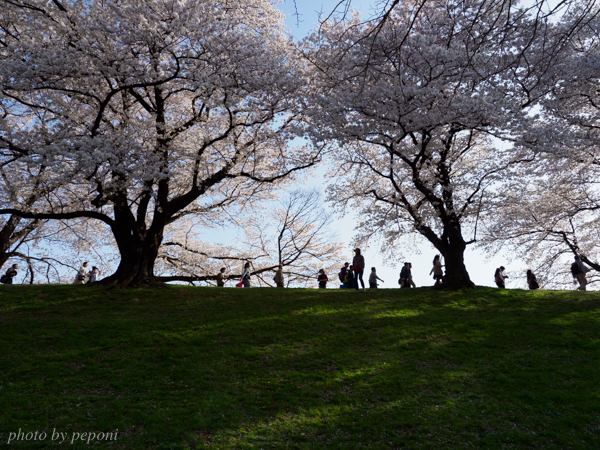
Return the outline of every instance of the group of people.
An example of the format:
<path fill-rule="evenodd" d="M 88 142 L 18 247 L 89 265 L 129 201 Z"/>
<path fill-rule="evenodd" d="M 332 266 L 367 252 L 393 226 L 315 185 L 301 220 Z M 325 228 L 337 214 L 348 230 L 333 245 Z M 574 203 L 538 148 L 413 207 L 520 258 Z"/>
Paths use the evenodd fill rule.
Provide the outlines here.
<path fill-rule="evenodd" d="M 97 277 L 101 274 L 100 270 L 96 266 L 92 266 L 91 270 L 88 271 L 88 262 L 84 262 L 81 267 L 78 271 L 74 280 L 72 284 L 87 284 L 97 282 Z"/>
<path fill-rule="evenodd" d="M 346 289 L 365 290 L 366 286 L 363 278 L 365 269 L 365 260 L 360 248 L 355 248 L 352 263 L 346 262 L 337 275 L 341 283 L 340 288 Z M 405 262 L 400 274 L 398 282 L 401 288 L 407 288 L 416 287 L 411 274 L 412 264 L 409 262 Z M 429 275 L 433 274 L 436 285 L 443 283 L 444 278 L 440 255 L 436 255 L 433 261 L 433 267 Z M 241 281 L 236 284 L 236 287 L 251 287 L 251 275 L 250 264 L 248 261 L 244 266 Z M 374 289 L 378 287 L 380 282 L 384 283 L 385 281 L 377 276 L 376 267 L 372 267 L 368 280 L 369 288 Z M 329 279 L 324 269 L 319 269 L 317 276 L 318 289 L 326 289 Z M 277 287 L 284 287 L 283 267 L 280 263 L 273 278 Z M 216 277 L 217 286 L 221 287 L 225 287 L 225 274 L 226 268 L 222 267 Z"/>
<path fill-rule="evenodd" d="M 365 260 L 360 249 L 356 247 L 352 263 L 346 262 L 339 272 L 338 277 L 341 283 L 340 288 L 359 290 L 359 281 L 364 292 L 365 286 L 363 279 L 365 267 Z M 584 265 L 579 255 L 575 255 L 575 261 L 570 268 L 574 284 L 579 283 L 578 290 L 585 291 L 587 283 L 586 274 L 591 270 Z M 73 284 L 87 284 L 96 282 L 98 277 L 101 273 L 98 267 L 94 266 L 88 271 L 88 262 L 84 262 L 77 273 Z M 400 274 L 398 282 L 401 288 L 407 288 L 416 287 L 411 274 L 412 265 L 410 262 L 405 262 Z M 434 276 L 435 286 L 443 284 L 445 279 L 440 255 L 436 255 L 433 260 L 433 266 L 429 274 Z M 240 282 L 235 285 L 238 287 L 251 287 L 251 276 L 250 263 L 246 261 Z M 504 266 L 500 266 L 494 273 L 494 281 L 499 288 L 505 288 L 505 281 L 508 277 Z M 13 284 L 13 279 L 17 274 L 18 264 L 13 264 L 0 279 L 0 283 L 7 284 Z M 385 282 L 376 274 L 376 268 L 372 266 L 368 281 L 370 290 L 378 287 L 378 281 Z M 533 272 L 529 268 L 526 273 L 527 283 L 530 290 L 539 289 L 539 284 Z M 317 277 L 317 281 L 319 289 L 325 289 L 329 280 L 324 269 L 319 269 Z M 280 263 L 273 279 L 277 287 L 284 288 L 284 282 L 283 267 Z M 217 287 L 225 287 L 225 267 L 222 267 L 216 278 Z"/>
<path fill-rule="evenodd" d="M 365 267 L 365 260 L 360 249 L 356 247 L 352 263 L 345 262 L 338 275 L 340 283 L 340 288 L 345 289 L 365 290 L 365 284 L 363 278 Z M 571 266 L 571 270 L 574 280 L 574 284 L 579 283 L 578 290 L 586 290 L 587 281 L 585 274 L 591 270 L 583 264 L 579 255 L 575 255 L 575 261 Z M 434 286 L 443 285 L 446 279 L 440 255 L 435 255 L 429 275 L 433 275 Z M 412 266 L 411 262 L 405 262 L 401 270 L 398 282 L 401 288 L 412 288 L 416 287 L 412 277 Z M 508 277 L 504 266 L 500 266 L 494 273 L 494 281 L 499 288 L 505 288 L 505 281 Z M 326 289 L 329 279 L 324 269 L 319 269 L 317 276 L 318 289 Z M 250 263 L 246 263 L 242 277 L 242 281 L 235 286 L 241 287 L 250 287 Z M 370 290 L 378 287 L 378 281 L 385 282 L 377 276 L 376 268 L 372 266 L 368 281 Z M 526 275 L 528 287 L 532 290 L 539 289 L 539 284 L 533 272 L 528 268 Z M 273 280 L 278 287 L 284 287 L 283 266 L 279 265 Z M 220 273 L 217 277 L 217 286 L 224 286 L 224 280 L 223 275 L 226 268 L 222 268 Z"/>
<path fill-rule="evenodd" d="M 590 270 L 587 266 L 586 267 L 578 254 L 574 256 L 575 261 L 571 264 L 570 269 L 573 279 L 573 284 L 579 284 L 578 290 L 586 291 L 587 282 L 586 275 Z M 494 281 L 499 288 L 505 288 L 505 280 L 510 277 L 505 273 L 505 266 L 500 266 L 494 273 Z M 539 289 L 540 287 L 535 275 L 529 268 L 526 272 L 526 276 L 528 287 L 531 290 Z"/>
<path fill-rule="evenodd" d="M 354 251 L 355 255 L 353 258 L 352 265 L 347 261 L 338 273 L 338 277 L 341 283 L 340 288 L 354 289 L 359 290 L 359 281 L 363 291 L 365 290 L 365 284 L 363 278 L 365 267 L 365 261 L 360 249 L 356 248 Z M 376 268 L 372 266 L 368 281 L 369 283 L 369 288 L 373 289 L 378 287 L 378 281 L 385 282 L 377 276 Z M 325 277 L 325 281 L 327 278 L 322 268 L 320 278 Z M 327 283 L 323 284 L 319 281 L 319 288 L 325 288 Z"/>

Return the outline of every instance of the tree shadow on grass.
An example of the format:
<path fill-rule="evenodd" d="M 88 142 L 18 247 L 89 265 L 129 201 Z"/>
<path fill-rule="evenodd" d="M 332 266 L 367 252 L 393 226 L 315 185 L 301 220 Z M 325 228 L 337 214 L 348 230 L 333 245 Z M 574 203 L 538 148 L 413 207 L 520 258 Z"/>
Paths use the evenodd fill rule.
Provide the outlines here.
<path fill-rule="evenodd" d="M 6 408 L 0 417 L 6 429 L 28 426 L 121 429 L 123 439 L 112 448 L 194 448 L 210 443 L 212 448 L 402 448 L 516 447 L 531 448 L 593 447 L 597 441 L 600 410 L 597 369 L 599 360 L 598 296 L 556 301 L 553 296 L 522 296 L 518 298 L 493 290 L 442 296 L 425 292 L 378 292 L 365 296 L 306 294 L 282 301 L 281 297 L 245 298 L 242 291 L 232 298 L 209 292 L 197 297 L 194 291 L 165 306 L 149 299 L 145 309 L 121 299 L 107 312 L 90 301 L 69 304 L 69 311 L 35 318 L 18 314 L 20 323 L 9 326 L 11 344 L 21 341 L 18 366 L 3 364 Z"/>

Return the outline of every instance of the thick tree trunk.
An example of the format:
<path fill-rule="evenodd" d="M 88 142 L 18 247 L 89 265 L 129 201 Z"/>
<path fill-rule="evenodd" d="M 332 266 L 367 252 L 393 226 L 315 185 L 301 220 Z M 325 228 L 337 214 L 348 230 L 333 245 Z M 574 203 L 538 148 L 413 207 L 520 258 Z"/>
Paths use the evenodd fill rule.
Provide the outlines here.
<path fill-rule="evenodd" d="M 464 262 L 464 249 L 449 247 L 446 251 L 442 252 L 445 261 L 446 271 L 446 279 L 442 287 L 446 289 L 454 290 L 470 288 L 474 287 L 474 283 L 471 281 Z"/>
<path fill-rule="evenodd" d="M 148 242 L 148 238 L 142 241 L 136 239 L 130 238 L 129 242 L 117 242 L 121 257 L 119 265 L 116 271 L 111 275 L 100 281 L 101 284 L 124 287 L 140 285 L 154 285 L 163 284 L 154 277 L 154 267 L 158 252 L 158 246 Z"/>
<path fill-rule="evenodd" d="M 457 220 L 445 225 L 445 230 L 443 238 L 443 245 L 438 249 L 444 258 L 446 270 L 446 279 L 442 286 L 445 289 L 455 290 L 472 288 L 476 285 L 471 281 L 464 262 L 464 255 L 467 245 L 462 236 L 462 232 L 461 227 Z"/>
<path fill-rule="evenodd" d="M 151 250 L 141 246 L 129 246 L 126 252 L 121 252 L 121 261 L 116 271 L 111 275 L 101 280 L 101 284 L 124 287 L 140 285 L 156 285 L 162 283 L 155 279 L 153 271 L 156 258 L 157 252 Z"/>
<path fill-rule="evenodd" d="M 13 235 L 18 225 L 22 219 L 19 216 L 12 215 L 6 222 L 0 231 L 0 267 L 1 269 L 10 258 L 9 253 L 10 248 L 13 243 L 14 239 Z"/>
<path fill-rule="evenodd" d="M 115 207 L 115 221 L 111 228 L 120 253 L 121 260 L 117 269 L 113 274 L 99 282 L 104 285 L 126 287 L 140 285 L 158 285 L 163 284 L 154 276 L 154 266 L 163 238 L 165 220 L 161 220 L 161 224 L 157 226 L 156 222 L 148 229 L 140 228 L 129 212 L 123 208 L 119 213 Z"/>
<path fill-rule="evenodd" d="M 9 259 L 9 257 L 7 253 L 5 252 L 0 252 L 0 273 L 2 274 L 5 272 L 2 270 L 4 267 L 4 266 Z"/>

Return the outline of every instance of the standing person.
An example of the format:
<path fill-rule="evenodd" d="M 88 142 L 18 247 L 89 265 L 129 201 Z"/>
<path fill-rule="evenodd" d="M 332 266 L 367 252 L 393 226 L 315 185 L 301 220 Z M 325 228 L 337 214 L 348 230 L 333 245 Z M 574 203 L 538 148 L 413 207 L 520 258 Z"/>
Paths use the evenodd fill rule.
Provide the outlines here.
<path fill-rule="evenodd" d="M 339 288 L 345 288 L 349 287 L 346 283 L 346 279 L 349 268 L 349 263 L 345 262 L 344 266 L 341 269 L 339 274 L 339 278 L 342 284 Z"/>
<path fill-rule="evenodd" d="M 504 274 L 505 268 L 504 266 L 500 266 L 500 267 L 496 269 L 494 276 L 495 281 L 498 287 L 499 288 L 504 289 L 505 287 L 505 279 L 509 276 Z"/>
<path fill-rule="evenodd" d="M 282 288 L 284 287 L 284 282 L 283 269 L 282 264 L 279 264 L 278 268 L 273 279 L 276 284 L 277 287 Z"/>
<path fill-rule="evenodd" d="M 380 279 L 376 274 L 376 268 L 372 266 L 371 272 L 369 278 L 369 285 L 370 289 L 372 289 L 377 288 L 378 284 L 377 285 L 377 280 L 384 282 L 384 280 Z"/>
<path fill-rule="evenodd" d="M 97 280 L 98 274 L 99 276 L 101 272 L 100 271 L 96 266 L 92 266 L 92 270 L 88 273 L 88 284 L 96 282 Z"/>
<path fill-rule="evenodd" d="M 5 275 L 2 276 L 0 281 L 5 284 L 13 284 L 13 280 L 14 278 L 17 274 L 18 264 L 14 264 L 6 271 Z"/>
<path fill-rule="evenodd" d="M 216 279 L 217 287 L 224 287 L 225 284 L 224 273 L 226 271 L 226 267 L 222 267 L 217 275 Z"/>
<path fill-rule="evenodd" d="M 88 262 L 84 262 L 81 267 L 78 271 L 74 280 L 73 284 L 85 284 L 87 280 L 87 270 Z"/>
<path fill-rule="evenodd" d="M 435 281 L 434 285 L 442 284 L 443 282 L 443 272 L 442 268 L 443 266 L 440 259 L 440 255 L 439 254 L 434 257 L 432 270 L 431 270 L 429 275 L 433 275 L 433 277 Z"/>
<path fill-rule="evenodd" d="M 328 283 L 328 278 L 326 274 L 325 273 L 324 269 L 320 269 L 319 272 L 317 279 L 318 281 L 318 285 L 319 289 L 326 289 L 327 281 Z"/>
<path fill-rule="evenodd" d="M 355 256 L 353 257 L 352 268 L 354 275 L 356 286 L 356 290 L 359 290 L 358 283 L 359 279 L 362 286 L 363 292 L 365 289 L 365 285 L 363 280 L 363 276 L 365 265 L 365 261 L 360 249 L 356 247 L 355 252 Z"/>
<path fill-rule="evenodd" d="M 579 290 L 586 291 L 587 280 L 585 274 L 591 270 L 585 266 L 581 260 L 580 255 L 574 255 L 575 262 L 571 266 L 571 272 L 574 278 L 579 282 L 579 287 L 576 289 Z"/>
<path fill-rule="evenodd" d="M 247 288 L 251 287 L 250 278 L 251 277 L 250 270 L 250 264 L 248 261 L 244 266 L 244 270 L 242 276 L 242 281 L 243 287 Z"/>
<path fill-rule="evenodd" d="M 530 290 L 534 290 L 539 289 L 539 285 L 534 274 L 533 273 L 529 268 L 526 273 L 527 280 L 528 286 Z"/>

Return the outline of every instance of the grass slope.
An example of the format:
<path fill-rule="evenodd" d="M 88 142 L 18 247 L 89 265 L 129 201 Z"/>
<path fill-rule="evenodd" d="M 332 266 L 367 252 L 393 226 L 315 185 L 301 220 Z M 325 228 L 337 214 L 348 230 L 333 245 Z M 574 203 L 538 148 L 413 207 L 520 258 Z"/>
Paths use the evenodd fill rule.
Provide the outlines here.
<path fill-rule="evenodd" d="M 205 448 L 411 448 L 418 449 L 471 448 L 505 448 L 575 449 L 600 448 L 600 293 L 588 292 L 534 292 L 480 288 L 465 293 L 435 291 L 427 289 L 366 291 L 190 288 L 173 286 L 154 290 L 109 290 L 85 286 L 5 286 L 0 288 L 0 448 L 51 448 L 51 433 L 65 432 L 67 440 L 53 448 L 170 449 Z M 75 433 L 117 431 L 114 440 L 71 441 Z M 14 441 L 7 445 L 11 432 L 48 432 L 46 441 Z"/>

